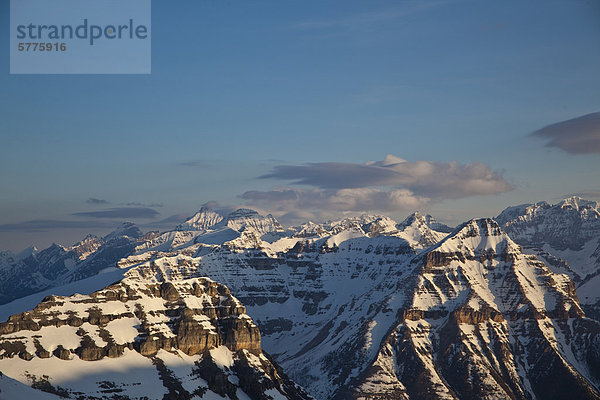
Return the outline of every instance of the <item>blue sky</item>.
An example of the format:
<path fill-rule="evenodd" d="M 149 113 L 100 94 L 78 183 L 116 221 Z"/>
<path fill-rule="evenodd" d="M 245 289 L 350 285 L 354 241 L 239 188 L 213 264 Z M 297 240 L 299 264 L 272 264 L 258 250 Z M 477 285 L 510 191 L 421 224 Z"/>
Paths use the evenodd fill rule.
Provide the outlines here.
<path fill-rule="evenodd" d="M 17 250 L 31 244 L 42 247 L 54 241 L 69 244 L 88 232 L 103 233 L 123 218 L 149 225 L 175 214 L 191 214 L 208 200 L 225 205 L 251 204 L 289 217 L 326 217 L 342 212 L 345 204 L 332 206 L 332 198 L 339 199 L 339 188 L 317 183 L 298 185 L 284 175 L 272 173 L 282 166 L 296 167 L 295 174 L 312 173 L 306 164 L 316 163 L 328 173 L 332 165 L 350 168 L 393 155 L 407 161 L 400 173 L 422 161 L 435 166 L 430 175 L 411 175 L 412 182 L 388 180 L 358 188 L 369 201 L 355 201 L 356 191 L 347 191 L 353 211 L 380 211 L 400 219 L 416 207 L 452 224 L 478 216 L 493 216 L 508 205 L 545 200 L 553 202 L 569 194 L 585 192 L 591 199 L 600 189 L 600 151 L 569 152 L 558 146 L 546 146 L 547 140 L 531 133 L 546 126 L 600 111 L 600 3 L 596 1 L 402 1 L 178 1 L 153 0 L 152 7 L 152 75 L 9 75 L 8 28 L 0 31 L 0 173 L 0 249 Z M 464 192 L 464 197 L 442 191 L 444 179 L 453 183 L 487 180 L 492 184 Z M 442 173 L 454 161 L 462 166 L 481 162 L 486 168 L 480 177 L 464 167 L 447 179 Z M 271 195 L 285 187 L 308 201 L 277 203 Z M 8 27 L 9 1 L 0 3 L 0 25 Z M 389 202 L 390 194 L 401 190 L 406 202 Z M 592 140 L 599 140 L 597 123 L 590 132 Z M 94 204 L 89 198 L 107 201 Z"/>

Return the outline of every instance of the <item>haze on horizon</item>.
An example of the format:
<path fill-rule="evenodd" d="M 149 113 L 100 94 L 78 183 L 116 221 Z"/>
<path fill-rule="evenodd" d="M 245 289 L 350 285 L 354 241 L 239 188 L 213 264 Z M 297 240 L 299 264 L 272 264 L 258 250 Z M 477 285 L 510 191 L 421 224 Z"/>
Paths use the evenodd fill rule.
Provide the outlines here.
<path fill-rule="evenodd" d="M 105 234 L 127 219 L 147 229 L 169 229 L 211 200 L 223 206 L 245 206 L 265 210 L 286 222 L 330 218 L 346 213 L 378 212 L 400 220 L 417 209 L 452 225 L 474 217 L 494 216 L 508 206 L 545 200 L 553 203 L 574 193 L 591 200 L 600 200 L 600 23 L 600 3 L 587 1 L 478 2 L 473 0 L 411 2 L 375 1 L 312 2 L 211 2 L 186 0 L 178 3 L 154 2 L 152 28 L 152 75 L 9 75 L 8 30 L 0 32 L 2 71 L 0 78 L 0 249 L 18 251 L 32 244 L 42 248 L 53 242 L 71 244 L 88 233 Z M 9 2 L 0 3 L 0 22 L 8 26 Z"/>

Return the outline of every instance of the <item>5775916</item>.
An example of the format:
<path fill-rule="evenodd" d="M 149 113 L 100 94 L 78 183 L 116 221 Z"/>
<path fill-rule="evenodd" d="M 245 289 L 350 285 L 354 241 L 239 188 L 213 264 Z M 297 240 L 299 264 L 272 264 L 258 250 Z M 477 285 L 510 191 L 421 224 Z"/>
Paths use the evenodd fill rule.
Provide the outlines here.
<path fill-rule="evenodd" d="M 59 52 L 57 51 L 63 52 L 67 50 L 66 43 L 50 42 L 18 42 L 18 51 L 25 51 L 30 52 L 28 51 L 53 52 L 51 51 Z"/>

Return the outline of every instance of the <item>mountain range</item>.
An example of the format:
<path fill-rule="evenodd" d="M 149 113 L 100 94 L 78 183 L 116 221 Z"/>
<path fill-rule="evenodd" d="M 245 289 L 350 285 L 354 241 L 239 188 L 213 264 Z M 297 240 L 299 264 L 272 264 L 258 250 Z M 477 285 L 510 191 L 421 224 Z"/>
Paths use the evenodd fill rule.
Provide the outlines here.
<path fill-rule="evenodd" d="M 86 399 L 161 399 L 224 398 L 237 399 L 523 399 L 600 398 L 600 228 L 600 205 L 575 197 L 553 205 L 544 202 L 507 208 L 495 218 L 474 219 L 451 229 L 430 216 L 414 213 L 400 223 L 382 215 L 365 215 L 286 228 L 273 217 L 242 208 L 226 214 L 205 208 L 171 231 L 143 233 L 130 223 L 103 238 L 89 236 L 71 248 L 55 245 L 41 251 L 29 249 L 19 254 L 0 252 L 0 318 L 7 321 L 0 326 L 0 399 L 3 393 L 28 393 Z"/>

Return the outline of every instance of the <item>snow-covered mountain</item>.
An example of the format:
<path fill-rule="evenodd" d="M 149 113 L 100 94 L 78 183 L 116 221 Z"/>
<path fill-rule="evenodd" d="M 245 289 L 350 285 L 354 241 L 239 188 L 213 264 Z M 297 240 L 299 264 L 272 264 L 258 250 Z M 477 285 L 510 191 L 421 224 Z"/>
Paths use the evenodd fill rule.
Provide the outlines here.
<path fill-rule="evenodd" d="M 567 274 L 576 282 L 579 298 L 585 309 L 590 312 L 596 317 L 600 317 L 600 204 L 596 202 L 585 200 L 578 197 L 571 197 L 553 205 L 543 202 L 507 208 L 496 218 L 503 228 L 515 241 L 523 246 L 526 252 L 537 255 L 540 259 L 544 260 L 553 271 Z"/>
<path fill-rule="evenodd" d="M 570 275 L 577 281 L 583 280 L 600 268 L 600 204 L 577 197 L 570 197 L 554 205 L 543 202 L 507 208 L 496 219 L 507 233 L 518 243 L 534 250 L 542 256 L 547 253 L 566 262 L 569 266 L 564 266 L 564 272 Z M 546 260 L 552 264 L 561 261 L 550 258 Z"/>
<path fill-rule="evenodd" d="M 324 237 L 337 234 L 343 231 L 353 229 L 361 232 L 370 237 L 381 235 L 398 237 L 406 240 L 412 247 L 421 249 L 433 245 L 446 236 L 453 229 L 443 224 L 439 223 L 430 215 L 422 215 L 417 211 L 405 219 L 403 222 L 399 223 L 388 217 L 380 215 L 371 215 L 367 214 L 319 224 L 309 222 L 305 224 L 291 229 L 293 237 Z"/>
<path fill-rule="evenodd" d="M 261 350 L 259 330 L 240 303 L 225 286 L 204 278 L 187 279 L 170 282 L 140 279 L 137 274 L 134 279 L 127 277 L 121 281 L 89 295 L 74 295 L 70 297 L 49 296 L 32 310 L 11 316 L 7 322 L 0 324 L 0 370 L 8 377 L 36 389 L 62 397 L 82 399 L 181 399 L 226 397 L 233 399 L 309 399 L 303 390 L 289 380 Z M 14 381 L 0 381 L 0 399 L 4 392 L 17 390 Z"/>
<path fill-rule="evenodd" d="M 206 207 L 202 207 L 198 212 L 181 224 L 176 227 L 176 230 L 183 231 L 204 231 L 209 229 L 214 226 L 220 222 L 224 219 L 223 215 L 214 211 Z"/>
<path fill-rule="evenodd" d="M 600 376 L 595 364 L 600 356 L 599 323 L 585 318 L 578 304 L 573 284 L 567 276 L 555 274 L 533 256 L 524 254 L 493 220 L 482 219 L 467 222 L 438 244 L 410 260 L 410 272 L 388 304 L 395 316 L 391 324 L 386 325 L 374 361 L 349 381 L 348 387 L 338 393 L 338 398 L 441 398 L 454 399 L 599 398 L 598 385 Z M 383 310 L 372 319 L 369 326 L 377 328 Z"/>
<path fill-rule="evenodd" d="M 89 235 L 72 247 L 64 247 L 56 243 L 41 251 L 29 249 L 17 256 L 9 252 L 0 252 L 0 304 L 6 303 L 14 299 L 52 287 L 58 286 L 94 275 L 108 268 L 116 268 L 117 261 L 133 253 L 139 242 L 147 240 L 140 229 L 131 223 L 125 223 L 103 238 Z"/>
<path fill-rule="evenodd" d="M 428 215 L 423 216 L 419 212 L 415 212 L 408 217 L 397 226 L 401 233 L 401 236 L 410 242 L 414 247 L 423 248 L 433 245 L 437 243 L 450 233 L 453 229 L 436 221 L 432 216 Z"/>
<path fill-rule="evenodd" d="M 217 211 L 203 207 L 198 212 L 181 224 L 175 228 L 179 231 L 201 231 L 216 230 L 226 228 L 241 232 L 246 229 L 250 229 L 262 235 L 275 232 L 282 232 L 283 228 L 275 218 L 271 215 L 263 216 L 254 210 L 241 208 L 227 214 L 223 214 Z"/>
<path fill-rule="evenodd" d="M 578 282 L 578 296 L 593 283 L 594 267 L 584 276 L 576 258 L 561 261 L 556 251 L 569 251 L 580 258 L 588 243 L 599 240 L 597 204 L 570 198 L 559 205 L 536 204 L 510 208 L 494 219 L 472 220 L 452 229 L 416 212 L 400 223 L 381 215 L 366 215 L 284 229 L 274 217 L 243 209 L 226 214 L 204 209 L 171 232 L 145 234 L 133 240 L 133 249 L 113 264 L 122 269 L 70 283 L 86 296 L 50 300 L 49 313 L 89 319 L 89 312 L 78 305 L 99 302 L 108 315 L 130 301 L 154 307 L 150 313 L 160 332 L 173 334 L 152 341 L 158 353 L 141 355 L 141 343 L 146 343 L 153 324 L 128 320 L 121 330 L 134 336 L 123 349 L 123 354 L 136 353 L 140 357 L 159 357 L 188 393 L 190 356 L 174 341 L 192 294 L 185 288 L 205 282 L 222 282 L 247 308 L 247 314 L 261 331 L 261 345 L 294 381 L 318 399 L 504 399 L 565 398 L 600 399 L 600 323 L 585 317 L 572 280 Z M 44 362 L 36 353 L 35 334 L 5 332 L 25 344 L 8 360 L 0 360 L 0 369 L 11 378 L 23 381 L 23 368 Z M 25 304 L 37 305 L 40 294 L 0 306 L 0 316 L 26 311 Z M 108 356 L 96 361 L 82 361 L 81 340 L 71 342 L 70 357 L 85 365 L 110 361 Z M 139 293 L 125 300 L 103 301 L 110 290 Z M 160 288 L 173 286 L 179 294 L 178 301 L 163 299 Z M 106 356 L 108 341 L 87 331 Z M 177 371 L 173 357 L 186 360 L 188 366 Z M 67 286 L 43 292 L 74 293 Z M 274 379 L 264 368 L 258 372 L 262 379 Z M 21 262 L 17 256 L 0 255 L 0 259 Z M 211 321 L 215 331 L 222 332 L 221 321 Z M 14 365 L 17 372 L 6 373 L 5 365 Z M 104 290 L 105 283 L 125 279 Z M 110 331 L 113 336 L 120 333 L 120 325 Z M 57 310 L 52 302 L 65 302 Z M 239 386 L 234 376 L 227 381 Z M 579 235 L 580 248 L 572 236 Z M 44 301 L 36 309 L 44 310 Z M 15 321 L 28 320 L 21 315 Z"/>
<path fill-rule="evenodd" d="M 568 276 L 553 273 L 533 255 L 524 254 L 493 220 L 483 219 L 465 223 L 436 245 L 423 249 L 417 241 L 410 242 L 400 237 L 407 232 L 390 231 L 390 235 L 371 236 L 358 224 L 344 224 L 346 229 L 332 235 L 307 237 L 307 229 L 299 237 L 287 238 L 271 243 L 260 241 L 244 248 L 233 240 L 200 257 L 169 256 L 148 262 L 134 270 L 144 276 L 207 276 L 217 281 L 226 282 L 234 294 L 242 300 L 261 329 L 264 348 L 272 354 L 290 376 L 317 398 L 524 398 L 561 398 L 567 393 L 575 393 L 582 398 L 600 398 L 597 388 L 600 376 L 594 363 L 600 360 L 600 327 L 597 322 L 585 318 L 578 303 L 573 283 Z M 429 228 L 419 223 L 422 231 L 415 236 L 415 224 L 409 224 L 412 238 L 425 236 Z M 562 390 L 550 389 L 548 383 L 560 379 Z"/>

